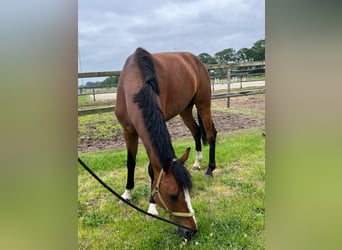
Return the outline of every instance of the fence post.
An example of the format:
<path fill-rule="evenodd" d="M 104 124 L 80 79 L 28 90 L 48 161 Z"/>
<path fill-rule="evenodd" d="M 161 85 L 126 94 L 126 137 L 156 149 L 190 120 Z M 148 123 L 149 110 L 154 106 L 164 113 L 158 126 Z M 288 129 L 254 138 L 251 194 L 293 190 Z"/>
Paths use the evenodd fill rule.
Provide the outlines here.
<path fill-rule="evenodd" d="M 242 81 L 243 75 L 244 74 L 240 73 L 240 89 L 242 89 Z"/>
<path fill-rule="evenodd" d="M 230 89 L 231 75 L 231 70 L 232 69 L 228 68 L 227 75 L 227 93 L 230 93 Z M 230 106 L 230 97 L 227 97 L 227 108 L 231 107 Z"/>
<path fill-rule="evenodd" d="M 215 71 L 213 70 L 209 70 L 210 77 L 210 81 L 212 86 L 212 92 L 214 92 L 214 88 L 215 76 Z"/>
<path fill-rule="evenodd" d="M 94 88 L 95 90 L 94 86 L 92 89 L 93 97 L 94 102 L 96 102 L 95 96 L 95 92 Z"/>

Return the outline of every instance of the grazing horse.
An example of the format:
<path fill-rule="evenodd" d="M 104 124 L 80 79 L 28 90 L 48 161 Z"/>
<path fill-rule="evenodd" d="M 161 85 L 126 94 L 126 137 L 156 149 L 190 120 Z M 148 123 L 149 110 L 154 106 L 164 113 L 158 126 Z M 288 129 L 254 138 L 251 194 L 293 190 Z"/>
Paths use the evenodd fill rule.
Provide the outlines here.
<path fill-rule="evenodd" d="M 212 120 L 210 107 L 211 99 L 210 79 L 207 69 L 196 56 L 185 52 L 152 54 L 139 47 L 132 55 L 128 57 L 122 70 L 117 90 L 117 97 L 115 113 L 122 126 L 127 149 L 127 180 L 126 189 L 122 197 L 127 199 L 131 199 L 131 192 L 134 186 L 134 173 L 138 141 L 138 137 L 140 137 L 150 160 L 149 170 L 152 191 L 150 202 L 149 212 L 157 214 L 156 203 L 169 212 L 173 221 L 193 229 L 191 232 L 178 226 L 178 232 L 187 238 L 191 238 L 197 230 L 197 226 L 189 195 L 192 186 L 191 177 L 184 164 L 189 155 L 189 147 L 181 158 L 177 159 L 172 145 L 171 140 L 165 121 L 179 114 L 194 137 L 197 152 L 194 168 L 199 169 L 199 165 L 202 158 L 201 147 L 201 135 L 204 142 L 210 142 L 210 158 L 206 175 L 212 176 L 212 172 L 215 168 L 215 148 L 216 132 Z M 192 111 L 194 104 L 197 109 L 199 125 L 198 126 L 192 115 Z"/>

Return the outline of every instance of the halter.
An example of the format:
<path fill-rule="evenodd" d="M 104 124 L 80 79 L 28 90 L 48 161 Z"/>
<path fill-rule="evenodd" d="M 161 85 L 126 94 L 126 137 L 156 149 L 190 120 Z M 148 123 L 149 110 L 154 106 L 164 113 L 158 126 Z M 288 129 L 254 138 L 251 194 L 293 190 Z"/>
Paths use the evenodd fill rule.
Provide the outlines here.
<path fill-rule="evenodd" d="M 159 191 L 159 188 L 162 176 L 164 171 L 161 169 L 156 185 L 152 191 L 152 197 L 157 193 L 159 199 L 164 208 L 170 215 L 170 216 L 185 217 L 190 217 L 194 216 L 194 212 L 185 213 L 181 212 L 174 212 L 169 209 L 166 205 Z"/>
<path fill-rule="evenodd" d="M 167 223 L 172 224 L 179 227 L 192 231 L 197 232 L 197 230 L 195 230 L 186 226 L 180 224 L 175 222 L 158 216 L 154 214 L 150 213 L 147 212 L 135 205 L 131 203 L 127 200 L 122 197 L 109 186 L 92 171 L 78 156 L 78 161 L 90 175 L 91 175 L 105 188 L 120 200 L 124 203 L 125 203 L 131 207 L 144 214 Z"/>

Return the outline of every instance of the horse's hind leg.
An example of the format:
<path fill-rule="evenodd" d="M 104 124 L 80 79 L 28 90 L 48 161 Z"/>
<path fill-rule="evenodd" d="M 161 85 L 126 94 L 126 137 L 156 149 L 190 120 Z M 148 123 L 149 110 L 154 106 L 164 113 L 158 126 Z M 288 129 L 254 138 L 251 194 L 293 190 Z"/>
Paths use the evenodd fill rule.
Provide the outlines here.
<path fill-rule="evenodd" d="M 126 142 L 127 152 L 127 176 L 126 189 L 122 196 L 125 199 L 130 200 L 131 198 L 131 192 L 134 187 L 134 174 L 136 162 L 136 158 L 138 142 L 138 137 L 136 133 L 131 133 L 124 129 L 124 137 Z"/>
<path fill-rule="evenodd" d="M 209 145 L 209 162 L 208 167 L 205 174 L 209 177 L 213 177 L 212 173 L 216 167 L 215 156 L 215 152 L 216 136 L 217 132 L 214 126 L 212 119 L 210 108 L 208 109 L 202 109 L 198 107 L 197 107 L 199 114 L 201 120 L 202 118 L 202 124 L 204 128 Z"/>
<path fill-rule="evenodd" d="M 201 137 L 200 128 L 197 124 L 193 117 L 192 113 L 193 105 L 191 105 L 186 108 L 180 115 L 182 118 L 185 124 L 189 129 L 195 141 L 196 154 L 196 158 L 192 168 L 194 170 L 200 170 L 200 164 L 202 160 L 202 154 Z"/>
<path fill-rule="evenodd" d="M 208 167 L 206 173 L 207 176 L 209 177 L 213 177 L 212 171 L 216 168 L 215 155 L 216 139 L 217 131 L 215 128 L 213 122 L 212 125 L 212 134 L 213 136 L 211 140 L 209 140 L 209 162 Z"/>

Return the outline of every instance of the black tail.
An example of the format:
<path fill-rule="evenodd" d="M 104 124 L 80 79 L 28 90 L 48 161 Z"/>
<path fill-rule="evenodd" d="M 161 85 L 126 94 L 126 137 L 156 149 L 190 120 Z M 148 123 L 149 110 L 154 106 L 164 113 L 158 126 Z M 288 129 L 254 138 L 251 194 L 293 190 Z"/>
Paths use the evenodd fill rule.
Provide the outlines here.
<path fill-rule="evenodd" d="M 150 85 L 156 94 L 159 95 L 160 91 L 159 85 L 155 70 L 154 65 L 153 59 L 150 53 L 144 49 L 140 47 L 136 49 L 135 53 L 137 58 L 137 62 L 143 74 L 145 83 Z"/>
<path fill-rule="evenodd" d="M 198 120 L 200 131 L 201 136 L 203 144 L 206 145 L 208 145 L 207 135 L 206 134 L 203 124 L 202 120 L 199 114 L 197 114 L 198 116 Z"/>

